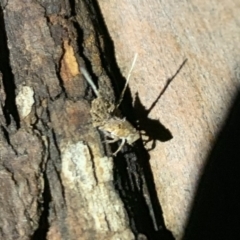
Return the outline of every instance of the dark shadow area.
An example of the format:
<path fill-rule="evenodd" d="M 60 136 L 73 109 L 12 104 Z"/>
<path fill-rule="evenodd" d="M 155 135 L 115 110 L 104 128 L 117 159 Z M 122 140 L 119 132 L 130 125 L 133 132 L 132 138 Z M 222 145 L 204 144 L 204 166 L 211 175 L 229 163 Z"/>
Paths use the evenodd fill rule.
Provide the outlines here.
<path fill-rule="evenodd" d="M 146 109 L 141 102 L 140 98 L 137 92 L 134 103 L 134 110 L 136 114 L 137 124 L 138 129 L 139 131 L 143 131 L 144 133 L 148 138 L 144 143 L 145 146 L 148 142 L 152 142 L 151 148 L 147 150 L 149 151 L 155 148 L 157 140 L 162 142 L 169 141 L 173 137 L 170 131 L 166 128 L 164 126 L 159 120 L 154 119 L 150 119 L 148 116 L 157 103 L 165 92 L 170 84 L 178 74 L 181 70 L 187 61 L 187 59 L 185 59 L 176 72 L 172 77 L 168 79 L 165 85 L 165 86 L 159 94 L 149 109 Z"/>
<path fill-rule="evenodd" d="M 115 187 L 119 194 L 125 206 L 129 219 L 132 230 L 137 238 L 140 233 L 145 235 L 150 240 L 173 240 L 174 238 L 171 232 L 167 230 L 164 221 L 161 207 L 159 202 L 149 161 L 149 155 L 140 140 L 133 146 L 125 145 L 122 150 L 114 159 L 114 179 Z M 121 74 L 120 70 L 116 62 L 115 56 L 114 45 L 106 26 L 97 1 L 90 1 L 86 0 L 86 5 L 91 15 L 95 28 L 104 43 L 104 48 L 100 50 L 102 63 L 106 72 L 112 81 L 113 86 L 116 94 L 116 99 L 118 99 L 125 84 L 126 80 Z M 120 107 L 123 114 L 133 125 L 137 126 L 136 120 L 135 111 L 132 105 L 132 98 L 129 89 L 127 89 Z M 116 152 L 117 144 L 111 144 L 112 152 Z"/>
<path fill-rule="evenodd" d="M 136 112 L 138 126 L 137 126 L 139 131 L 144 131 L 144 135 L 143 133 L 141 134 L 148 137 L 148 139 L 144 141 L 144 145 L 148 144 L 147 143 L 152 141 L 152 145 L 150 149 L 147 150 L 149 151 L 155 148 L 157 140 L 163 142 L 171 140 L 173 137 L 170 131 L 161 124 L 160 120 L 152 119 L 148 118 L 149 111 L 148 113 L 148 111 L 141 102 L 139 95 L 136 92 L 134 104 L 134 108 Z"/>
<path fill-rule="evenodd" d="M 96 38 L 98 49 L 99 47 L 101 61 L 103 66 L 106 73 L 112 81 L 113 89 L 114 87 L 116 99 L 119 99 L 121 91 L 124 87 L 126 80 L 122 75 L 116 61 L 115 54 L 114 44 L 111 38 L 105 23 L 100 9 L 96 0 L 85 0 L 86 6 L 91 17 L 91 20 L 95 29 L 95 32 L 97 36 L 97 40 Z M 94 81 L 97 82 L 97 79 L 95 75 L 92 76 L 91 67 L 91 63 L 90 65 L 88 60 L 83 56 L 84 61 L 88 63 L 87 69 L 93 78 Z M 124 97 L 123 102 L 127 100 L 132 100 L 131 95 L 129 89 L 127 89 Z M 82 44 L 81 39 L 78 40 L 79 46 L 83 45 Z M 82 47 L 79 51 L 83 51 Z M 132 121 L 134 121 L 134 117 L 132 117 Z M 80 30 L 81 26 L 79 26 L 78 29 Z M 101 44 L 102 41 L 105 44 Z M 125 103 L 121 105 L 126 105 Z M 132 111 L 132 106 L 131 109 Z"/>
<path fill-rule="evenodd" d="M 205 168 L 202 175 L 193 205 L 191 214 L 189 218 L 185 233 L 184 240 L 225 240 L 240 239 L 240 230 L 239 226 L 240 220 L 240 91 L 238 94 L 231 109 L 228 117 L 222 129 L 210 154 L 207 159 Z"/>
<path fill-rule="evenodd" d="M 2 74 L 2 78 L 4 89 L 6 95 L 6 99 L 3 107 L 3 111 L 5 116 L 7 125 L 11 124 L 11 120 L 14 120 L 17 127 L 18 129 L 20 126 L 20 120 L 15 101 L 16 97 L 15 91 L 16 87 L 14 82 L 14 78 L 11 67 L 10 62 L 10 56 L 8 47 L 7 43 L 7 39 L 5 25 L 3 17 L 3 11 L 1 7 L 0 8 L 0 60 L 0 71 Z"/>
<path fill-rule="evenodd" d="M 149 161 L 150 159 L 148 152 L 144 149 L 142 141 L 138 141 L 135 145 L 134 148 L 128 145 L 125 145 L 123 150 L 115 159 L 114 177 L 116 190 L 117 190 L 123 202 L 129 218 L 131 227 L 136 236 L 140 233 L 145 235 L 148 240 L 175 240 L 172 234 L 166 227 L 164 221 L 162 209 L 158 199 L 157 193 L 151 168 Z"/>
<path fill-rule="evenodd" d="M 44 183 L 44 190 L 42 195 L 43 199 L 43 203 L 42 210 L 38 223 L 39 225 L 38 227 L 33 234 L 31 238 L 31 240 L 43 240 L 47 239 L 47 235 L 49 230 L 49 223 L 48 219 L 49 215 L 49 205 L 51 201 L 51 196 L 49 182 L 46 172 L 43 173 Z"/>

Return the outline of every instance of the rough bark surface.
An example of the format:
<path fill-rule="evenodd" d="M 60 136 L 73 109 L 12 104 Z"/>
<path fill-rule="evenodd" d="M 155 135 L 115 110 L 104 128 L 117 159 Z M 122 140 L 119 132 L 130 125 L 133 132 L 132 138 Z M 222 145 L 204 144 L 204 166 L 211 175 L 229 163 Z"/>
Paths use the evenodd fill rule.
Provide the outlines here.
<path fill-rule="evenodd" d="M 129 223 L 124 206 L 113 184 L 113 159 L 105 154 L 102 141 L 98 132 L 92 126 L 90 112 L 92 95 L 79 70 L 79 66 L 86 66 L 98 81 L 98 86 L 104 85 L 108 92 L 113 92 L 110 81 L 102 66 L 99 37 L 92 20 L 96 17 L 91 13 L 92 4 L 84 1 L 75 2 L 61 1 L 1 0 L 1 59 L 0 63 L 1 79 L 1 105 L 0 118 L 1 122 L 0 163 L 1 192 L 0 196 L 0 239 L 134 239 L 134 235 Z"/>
<path fill-rule="evenodd" d="M 100 7 L 111 37 L 114 43 L 117 63 L 123 74 L 126 75 L 134 54 L 138 52 L 139 56 L 130 81 L 130 87 L 133 98 L 136 92 L 135 112 L 144 130 L 148 130 L 148 135 L 156 140 L 156 146 L 150 153 L 150 162 L 154 177 L 157 192 L 162 208 L 167 228 L 173 232 L 177 240 L 182 238 L 197 188 L 211 149 L 215 143 L 219 132 L 238 92 L 239 86 L 239 73 L 240 31 L 239 27 L 240 17 L 240 1 L 184 1 L 134 0 L 130 1 L 104 0 L 99 0 Z M 201 233 L 195 230 L 199 235 L 195 234 L 191 239 L 216 239 L 209 237 L 210 231 L 205 230 L 220 218 L 224 222 L 221 216 L 214 218 L 209 208 L 215 209 L 217 202 L 221 201 L 227 204 L 229 197 L 222 187 L 222 193 L 216 198 L 203 200 L 212 207 L 201 210 L 207 212 L 204 218 L 205 224 L 199 225 L 200 217 L 195 223 L 205 235 L 201 238 Z M 228 163 L 220 160 L 218 155 L 219 165 L 215 167 L 225 166 L 220 175 L 213 171 L 212 175 L 219 176 L 218 184 L 210 190 L 219 189 L 223 179 L 226 188 L 236 189 L 240 178 L 228 169 L 238 168 L 235 162 Z M 161 93 L 186 57 L 188 60 L 162 95 Z M 230 210 L 227 205 L 223 205 L 219 210 L 223 215 Z M 230 223 L 226 220 L 222 227 L 218 226 L 215 232 L 219 231 Z M 227 183 L 227 178 L 231 179 L 233 174 L 236 178 L 231 183 Z M 225 238 L 231 239 L 226 233 Z M 152 107 L 157 98 L 158 102 Z M 153 146 L 150 142 L 148 149 Z M 233 218 L 229 215 L 229 220 Z"/>

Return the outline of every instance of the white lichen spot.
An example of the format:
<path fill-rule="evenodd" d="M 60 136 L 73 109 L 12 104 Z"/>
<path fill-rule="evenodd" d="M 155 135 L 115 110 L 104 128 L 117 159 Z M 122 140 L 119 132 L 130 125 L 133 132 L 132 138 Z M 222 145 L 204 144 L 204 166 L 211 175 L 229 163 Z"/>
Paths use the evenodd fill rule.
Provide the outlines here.
<path fill-rule="evenodd" d="M 62 161 L 62 170 L 61 168 L 62 183 L 67 194 L 66 197 L 70 196 L 80 200 L 75 202 L 74 210 L 75 210 L 84 206 L 83 217 L 85 212 L 87 214 L 92 213 L 92 217 L 91 224 L 97 232 L 105 233 L 112 232 L 116 233 L 112 237 L 107 239 L 115 240 L 126 239 L 133 240 L 134 236 L 128 226 L 129 224 L 126 218 L 124 207 L 114 187 L 113 183 L 112 162 L 110 158 L 94 155 L 95 151 L 91 147 L 91 153 L 88 145 L 82 141 L 76 142 L 78 143 L 67 142 L 60 144 L 61 157 Z M 86 219 L 90 217 L 86 215 Z"/>
<path fill-rule="evenodd" d="M 34 92 L 32 88 L 28 86 L 21 86 L 18 94 L 16 97 L 16 102 L 20 116 L 23 118 L 27 117 L 30 113 L 32 109 L 32 107 L 35 101 L 34 100 Z"/>
<path fill-rule="evenodd" d="M 66 143 L 61 145 L 63 146 L 60 147 L 62 155 L 62 172 L 63 176 L 69 187 L 75 188 L 76 186 L 77 185 L 81 187 L 83 191 L 88 190 L 88 191 L 92 189 L 96 184 L 96 180 L 94 176 L 94 171 L 90 153 L 87 145 L 85 144 L 81 141 L 80 141 L 76 143 Z"/>

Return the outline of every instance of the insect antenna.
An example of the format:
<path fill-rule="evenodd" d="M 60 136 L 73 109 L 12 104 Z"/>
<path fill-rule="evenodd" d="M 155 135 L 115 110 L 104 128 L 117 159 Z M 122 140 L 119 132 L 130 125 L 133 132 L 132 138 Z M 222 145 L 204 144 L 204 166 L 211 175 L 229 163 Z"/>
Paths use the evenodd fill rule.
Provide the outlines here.
<path fill-rule="evenodd" d="M 93 81 L 90 75 L 85 68 L 81 67 L 80 68 L 81 72 L 89 84 L 93 90 L 96 96 L 99 97 L 99 93 L 96 86 Z"/>
<path fill-rule="evenodd" d="M 126 82 L 121 94 L 118 102 L 116 105 L 116 107 L 117 109 L 120 105 L 123 99 L 125 91 L 126 91 L 128 83 L 129 83 L 130 77 L 136 62 L 138 55 L 137 53 L 136 53 L 133 60 L 131 67 L 127 76 Z"/>

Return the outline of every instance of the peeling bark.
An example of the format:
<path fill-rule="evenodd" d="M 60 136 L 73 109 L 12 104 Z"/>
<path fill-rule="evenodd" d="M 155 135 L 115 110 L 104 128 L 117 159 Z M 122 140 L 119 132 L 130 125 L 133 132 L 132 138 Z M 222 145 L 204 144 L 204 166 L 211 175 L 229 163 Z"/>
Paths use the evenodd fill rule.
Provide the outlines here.
<path fill-rule="evenodd" d="M 1 0 L 1 37 L 0 41 L 1 53 L 0 66 L 1 78 L 0 99 L 1 103 L 0 114 L 1 132 L 0 151 L 1 155 L 0 162 L 1 193 L 0 202 L 0 239 L 106 239 L 144 239 L 145 235 L 158 237 L 168 233 L 165 228 L 158 203 L 153 207 L 151 198 L 157 198 L 149 195 L 149 183 L 144 177 L 144 171 L 149 171 L 149 166 L 143 159 L 149 158 L 140 142 L 135 147 L 125 146 L 122 152 L 114 160 L 109 154 L 112 148 L 103 142 L 103 136 L 92 125 L 90 111 L 93 95 L 79 70 L 79 66 L 85 66 L 97 82 L 99 89 L 104 89 L 105 96 L 115 101 L 115 94 L 112 83 L 117 90 L 117 84 L 110 81 L 110 77 L 115 80 L 123 76 L 112 73 L 113 62 L 107 64 L 110 58 L 114 58 L 113 51 L 106 54 L 107 43 L 111 42 L 109 36 L 101 35 L 107 33 L 95 1 L 65 1 Z M 147 176 L 151 180 L 151 171 Z"/>

